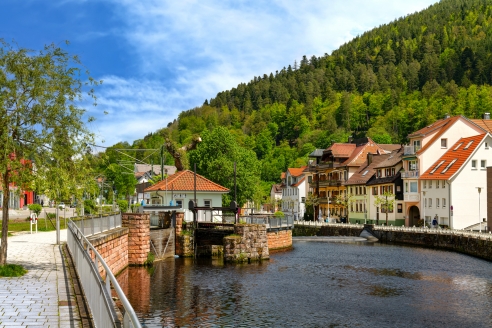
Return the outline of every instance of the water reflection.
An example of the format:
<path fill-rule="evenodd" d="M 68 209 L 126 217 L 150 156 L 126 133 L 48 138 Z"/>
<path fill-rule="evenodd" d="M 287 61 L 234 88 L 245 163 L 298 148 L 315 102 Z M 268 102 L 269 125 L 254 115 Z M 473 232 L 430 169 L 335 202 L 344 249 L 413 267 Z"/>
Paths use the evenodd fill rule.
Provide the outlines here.
<path fill-rule="evenodd" d="M 143 268 L 129 268 L 117 277 L 145 327 L 201 327 L 222 326 L 245 327 L 327 327 L 331 326 L 354 327 L 492 327 L 492 318 L 489 313 L 492 302 L 492 279 L 490 275 L 492 263 L 458 254 L 425 249 L 361 243 L 355 244 L 332 244 L 321 242 L 295 242 L 293 251 L 274 254 L 268 262 L 239 265 L 226 265 L 219 260 L 172 259 L 157 263 L 154 270 L 150 272 Z"/>

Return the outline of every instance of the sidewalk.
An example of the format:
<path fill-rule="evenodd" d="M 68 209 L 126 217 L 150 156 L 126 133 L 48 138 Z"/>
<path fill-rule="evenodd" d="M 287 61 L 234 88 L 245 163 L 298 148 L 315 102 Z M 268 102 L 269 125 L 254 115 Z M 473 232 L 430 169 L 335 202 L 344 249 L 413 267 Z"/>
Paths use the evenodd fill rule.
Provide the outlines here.
<path fill-rule="evenodd" d="M 56 245 L 56 231 L 17 235 L 8 238 L 8 252 L 7 263 L 21 265 L 28 270 L 28 274 L 18 278 L 0 278 L 0 328 L 13 327 L 81 327 L 82 323 L 77 306 L 76 298 L 69 268 L 68 269 L 62 255 L 63 245 Z M 66 241 L 67 230 L 61 230 L 60 237 L 62 243 Z"/>

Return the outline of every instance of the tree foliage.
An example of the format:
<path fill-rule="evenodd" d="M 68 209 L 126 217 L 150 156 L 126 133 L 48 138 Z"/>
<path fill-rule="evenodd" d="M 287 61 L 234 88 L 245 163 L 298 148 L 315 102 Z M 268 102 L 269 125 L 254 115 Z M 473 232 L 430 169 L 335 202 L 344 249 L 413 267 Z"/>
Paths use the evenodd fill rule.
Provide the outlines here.
<path fill-rule="evenodd" d="M 375 197 L 374 205 L 376 206 L 380 206 L 381 207 L 381 211 L 386 213 L 386 225 L 388 225 L 388 212 L 392 212 L 395 202 L 395 194 L 392 193 L 388 191 L 386 191 L 381 195 L 379 195 Z"/>
<path fill-rule="evenodd" d="M 83 192 L 77 187 L 90 177 L 88 161 L 87 145 L 92 142 L 92 135 L 85 126 L 84 118 L 86 111 L 79 107 L 83 92 L 87 92 L 89 97 L 95 99 L 92 87 L 99 83 L 92 79 L 82 67 L 76 56 L 71 56 L 64 50 L 54 45 L 49 45 L 37 53 L 21 48 L 16 48 L 0 40 L 0 139 L 0 167 L 3 195 L 2 241 L 0 248 L 0 265 L 6 264 L 7 256 L 8 206 L 10 197 L 9 188 L 14 188 L 18 193 L 22 190 L 33 190 L 59 201 Z"/>

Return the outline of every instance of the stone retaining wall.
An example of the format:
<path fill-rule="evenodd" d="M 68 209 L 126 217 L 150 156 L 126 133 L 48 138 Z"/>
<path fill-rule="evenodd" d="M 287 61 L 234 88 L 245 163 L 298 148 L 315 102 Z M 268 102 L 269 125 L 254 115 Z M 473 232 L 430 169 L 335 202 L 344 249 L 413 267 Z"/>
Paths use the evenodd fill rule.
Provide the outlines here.
<path fill-rule="evenodd" d="M 269 259 L 268 239 L 265 225 L 247 224 L 239 224 L 234 226 L 234 235 L 230 236 L 224 237 L 224 261 L 229 262 L 244 262 L 257 261 L 265 259 Z"/>
<path fill-rule="evenodd" d="M 268 244 L 269 251 L 270 250 L 278 250 L 292 247 L 292 230 L 281 230 L 279 231 L 273 231 L 267 232 Z"/>
<path fill-rule="evenodd" d="M 128 264 L 128 228 L 117 228 L 87 238 L 104 260 L 114 275 L 115 275 L 122 271 Z M 103 278 L 105 275 L 105 271 L 100 263 L 99 265 L 99 272 Z M 91 256 L 94 260 L 94 256 L 92 253 Z"/>
<path fill-rule="evenodd" d="M 344 236 L 359 237 L 363 229 L 363 225 L 359 228 L 348 227 L 334 226 L 311 226 L 295 225 L 292 231 L 292 235 L 294 236 Z"/>

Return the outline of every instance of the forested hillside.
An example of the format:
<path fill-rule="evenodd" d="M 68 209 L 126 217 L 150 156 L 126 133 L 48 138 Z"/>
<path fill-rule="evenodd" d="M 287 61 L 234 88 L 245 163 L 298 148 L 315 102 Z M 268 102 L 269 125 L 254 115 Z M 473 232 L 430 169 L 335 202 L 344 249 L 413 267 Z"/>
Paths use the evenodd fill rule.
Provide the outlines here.
<path fill-rule="evenodd" d="M 492 112 L 492 0 L 444 0 L 423 11 L 400 19 L 367 32 L 323 57 L 304 57 L 300 61 L 271 73 L 255 77 L 248 83 L 243 83 L 232 89 L 218 93 L 216 97 L 205 101 L 203 105 L 180 114 L 178 119 L 166 127 L 135 142 L 133 148 L 159 148 L 167 136 L 179 144 L 186 144 L 194 134 L 212 135 L 217 127 L 223 127 L 220 133 L 232 136 L 238 146 L 254 152 L 258 163 L 252 167 L 263 182 L 264 192 L 272 182 L 278 182 L 282 171 L 289 167 L 305 165 L 309 153 L 316 148 L 326 148 L 333 142 L 345 142 L 349 136 L 358 137 L 368 136 L 381 143 L 405 143 L 408 134 L 448 114 L 477 118 L 485 112 Z M 158 154 L 148 157 L 158 163 Z"/>

